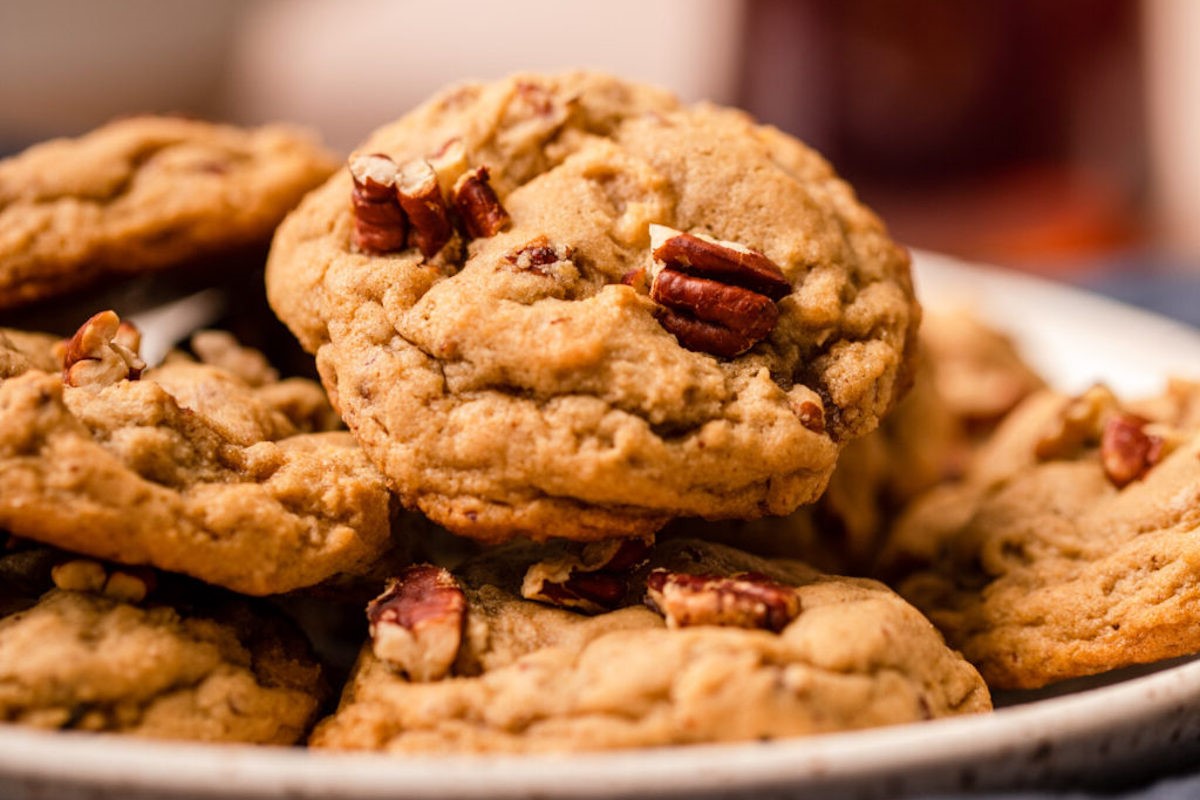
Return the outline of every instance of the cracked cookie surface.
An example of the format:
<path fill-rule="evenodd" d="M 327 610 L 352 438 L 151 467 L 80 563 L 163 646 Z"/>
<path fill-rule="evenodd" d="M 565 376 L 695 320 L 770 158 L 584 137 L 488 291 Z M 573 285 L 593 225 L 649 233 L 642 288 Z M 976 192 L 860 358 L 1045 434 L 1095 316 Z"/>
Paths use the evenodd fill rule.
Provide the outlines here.
<path fill-rule="evenodd" d="M 291 744 L 303 737 L 326 691 L 320 668 L 299 633 L 278 614 L 223 595 L 177 602 L 150 601 L 130 602 L 93 593 L 54 588 L 26 599 L 18 609 L 3 605 L 17 589 L 45 591 L 51 585 L 40 556 L 65 557 L 34 548 L 0 556 L 0 573 L 8 580 L 0 596 L 0 721 L 46 728 L 118 732 L 153 738 L 225 742 Z"/>
<path fill-rule="evenodd" d="M 140 380 L 118 380 L 108 385 L 64 385 L 63 373 L 35 368 L 49 356 L 28 341 L 45 345 L 50 339 L 0 335 L 0 364 L 20 364 L 0 380 L 0 525 L 14 534 L 75 552 L 129 564 L 148 564 L 248 594 L 280 593 L 309 586 L 341 574 L 365 572 L 392 547 L 390 495 L 383 479 L 348 433 L 324 430 L 336 421 L 319 386 L 303 379 L 278 380 L 259 374 L 258 386 L 232 371 L 178 357 L 146 372 Z"/>
<path fill-rule="evenodd" d="M 520 598 L 522 573 L 548 550 L 523 546 L 486 555 L 456 571 L 467 601 L 462 643 L 449 675 L 434 681 L 410 682 L 365 648 L 336 714 L 321 723 L 309 741 L 312 747 L 410 752 L 518 752 L 571 751 L 778 738 L 898 723 L 991 709 L 988 692 L 975 670 L 944 644 L 940 636 L 917 611 L 877 582 L 822 575 L 799 562 L 767 561 L 729 548 L 692 540 L 674 540 L 658 544 L 646 564 L 630 577 L 628 595 L 618 609 L 591 617 Z M 798 601 L 799 614 L 780 631 L 709 625 L 668 628 L 660 615 L 641 603 L 651 569 L 710 576 L 752 575 L 752 580 L 769 582 Z"/>
<path fill-rule="evenodd" d="M 244 129 L 179 118 L 142 116 L 115 121 L 81 137 L 48 141 L 0 162 L 0 308 L 11 307 L 91 284 L 104 278 L 159 270 L 203 257 L 267 243 L 276 225 L 307 191 L 325 179 L 334 168 L 332 157 L 303 132 L 283 126 Z"/>
<path fill-rule="evenodd" d="M 820 495 L 843 443 L 872 430 L 906 383 L 919 311 L 913 296 L 907 255 L 820 157 L 800 143 L 735 111 L 708 105 L 685 107 L 663 92 L 592 74 L 525 75 L 492 84 L 455 87 L 368 139 L 359 152 L 384 154 L 400 162 L 437 153 L 457 138 L 472 166 L 486 166 L 512 226 L 468 244 L 458 235 L 429 260 L 416 247 L 383 256 L 355 251 L 351 175 L 344 169 L 313 194 L 280 226 L 268 264 L 268 293 L 273 307 L 311 353 L 336 408 L 405 501 L 456 533 L 496 542 L 516 536 L 594 539 L 645 534 L 680 514 L 732 519 L 786 513 Z M 708 235 L 761 251 L 781 269 L 793 292 L 778 302 L 778 322 L 764 340 L 737 358 L 720 358 L 686 348 L 656 320 L 656 303 L 622 278 L 649 265 L 651 223 Z M 524 255 L 534 246 L 554 264 L 535 263 Z M 822 424 L 804 418 L 800 408 L 816 409 Z"/>
<path fill-rule="evenodd" d="M 996 688 L 1035 688 L 1052 682 L 1200 651 L 1195 621 L 1200 610 L 1200 440 L 1197 412 L 1200 390 L 1196 385 L 1176 381 L 1162 398 L 1125 406 L 1100 387 L 1076 399 L 1047 390 L 1034 394 L 1017 407 L 979 451 L 962 482 L 938 488 L 916 501 L 892 530 L 882 561 L 898 590 L 932 620 Z M 1139 459 L 1138 475 L 1131 480 L 1113 468 L 1132 455 Z M 1131 408 L 1149 423 L 1128 422 Z M 1145 450 L 1128 446 L 1144 435 Z"/>

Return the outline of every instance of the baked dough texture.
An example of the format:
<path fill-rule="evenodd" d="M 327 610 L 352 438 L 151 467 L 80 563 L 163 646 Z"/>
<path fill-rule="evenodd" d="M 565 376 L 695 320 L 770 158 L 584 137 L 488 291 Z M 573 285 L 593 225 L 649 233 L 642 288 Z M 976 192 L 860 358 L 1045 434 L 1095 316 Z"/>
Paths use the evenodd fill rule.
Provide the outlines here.
<path fill-rule="evenodd" d="M 624 607 L 592 617 L 522 599 L 517 592 L 525 568 L 546 552 L 526 546 L 488 553 L 458 571 L 468 599 L 464 641 L 450 676 L 428 683 L 409 682 L 365 648 L 335 715 L 320 723 L 310 740 L 311 747 L 412 753 L 580 751 L 725 741 L 750 741 L 871 727 L 991 709 L 988 691 L 974 669 L 946 646 L 927 620 L 887 588 L 873 581 L 825 576 L 798 562 L 761 559 L 723 546 L 684 539 L 658 544 L 647 567 L 635 575 Z M 782 632 L 704 625 L 671 629 L 640 600 L 650 567 L 710 576 L 751 572 L 794 587 L 802 611 Z"/>
<path fill-rule="evenodd" d="M 921 345 L 926 358 L 934 365 L 937 392 L 948 410 L 971 433 L 980 434 L 989 432 L 1027 396 L 1045 386 L 1045 381 L 1023 358 L 1015 342 L 1003 332 L 990 326 L 965 307 L 941 309 L 924 315 L 921 327 Z"/>
<path fill-rule="evenodd" d="M 278 223 L 306 192 L 326 178 L 336 165 L 332 157 L 305 131 L 277 125 L 246 129 L 174 117 L 141 116 L 117 120 L 78 138 L 47 141 L 0 162 L 0 308 L 8 308 L 115 277 L 160 270 L 242 248 L 266 245 Z"/>
<path fill-rule="evenodd" d="M 241 601 L 229 599 L 204 609 L 181 610 L 152 602 L 138 605 L 93 594 L 52 589 L 33 605 L 0 618 L 0 721 L 46 728 L 118 732 L 153 738 L 291 745 L 303 737 L 326 692 L 320 668 L 297 633 L 278 615 L 256 613 Z"/>
<path fill-rule="evenodd" d="M 1165 439 L 1169 453 L 1141 477 L 1120 488 L 1106 475 L 1098 442 L 1089 434 L 1058 453 L 1046 442 L 1065 441 L 1063 419 L 1077 414 L 1081 402 L 1046 390 L 1027 398 L 976 455 L 963 482 L 938 488 L 916 501 L 894 528 L 881 561 L 899 591 L 925 613 L 982 673 L 992 688 L 1035 688 L 1052 682 L 1199 652 L 1196 618 L 1200 611 L 1200 438 L 1196 414 L 1200 391 L 1195 384 L 1175 381 L 1165 396 L 1134 406 L 1150 422 L 1145 431 Z M 1121 408 L 1101 389 L 1084 396 L 1108 396 L 1111 414 Z"/>
<path fill-rule="evenodd" d="M 343 169 L 291 214 L 275 236 L 266 282 L 271 305 L 311 353 L 336 408 L 405 501 L 456 533 L 494 542 L 514 537 L 594 539 L 645 534 L 677 515 L 736 518 L 784 514 L 820 496 L 843 443 L 871 431 L 907 385 L 919 312 L 909 277 L 909 258 L 826 162 L 803 144 L 736 111 L 709 105 L 684 106 L 663 92 L 587 72 L 554 76 L 520 75 L 496 83 L 453 87 L 369 138 L 359 152 L 385 154 L 400 162 L 437 153 L 449 140 L 460 139 L 473 166 L 484 166 L 513 223 L 505 232 L 464 245 L 458 237 L 428 261 L 415 248 L 384 256 L 354 252 L 351 175 Z M 780 267 L 794 291 L 778 303 L 779 321 L 768 338 L 743 355 L 728 360 L 686 349 L 656 321 L 650 297 L 620 280 L 650 263 L 649 226 L 654 222 L 759 249 Z M 518 251 L 540 237 L 571 254 L 547 269 L 522 269 Z M 823 409 L 823 431 L 807 428 L 796 409 L 809 402 Z"/>
<path fill-rule="evenodd" d="M 0 427 L 0 529 L 73 552 L 129 564 L 148 564 L 251 595 L 280 593 L 316 584 L 340 574 L 365 572 L 392 546 L 391 497 L 384 480 L 347 433 L 323 430 L 336 422 L 318 384 L 301 379 L 277 380 L 267 375 L 256 385 L 226 369 L 176 356 L 138 380 L 122 380 L 104 387 L 65 385 L 61 371 L 46 372 L 49 338 L 7 332 L 0 339 Z"/>

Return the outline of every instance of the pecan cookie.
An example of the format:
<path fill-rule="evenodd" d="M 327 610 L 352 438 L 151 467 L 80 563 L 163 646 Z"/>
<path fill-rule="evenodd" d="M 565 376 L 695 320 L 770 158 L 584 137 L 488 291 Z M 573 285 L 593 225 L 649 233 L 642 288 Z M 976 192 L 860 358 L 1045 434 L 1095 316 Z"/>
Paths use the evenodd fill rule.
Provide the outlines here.
<path fill-rule="evenodd" d="M 300 634 L 279 614 L 224 595 L 183 598 L 155 581 L 168 578 L 143 569 L 129 571 L 36 548 L 0 553 L 0 574 L 9 579 L 0 590 L 0 721 L 46 728 L 119 732 L 154 738 L 231 742 L 292 744 L 304 735 L 326 692 L 320 669 Z M 39 587 L 18 609 L 8 603 L 17 592 L 27 592 Z M 54 562 L 52 586 L 45 556 Z"/>
<path fill-rule="evenodd" d="M 241 373 L 178 357 L 149 370 L 137 355 L 137 332 L 108 311 L 92 317 L 60 351 L 59 368 L 50 373 L 20 352 L 11 335 L 0 337 L 0 365 L 24 358 L 28 368 L 0 379 L 0 525 L 14 534 L 76 552 L 129 564 L 148 564 L 252 595 L 284 592 L 322 582 L 338 574 L 365 570 L 392 546 L 390 496 L 383 479 L 347 433 L 325 430 L 336 421 L 316 383 L 299 379 L 281 381 L 243 364 Z"/>
<path fill-rule="evenodd" d="M 590 544 L 584 551 L 524 546 L 487 554 L 452 574 L 432 565 L 415 566 L 397 578 L 369 609 L 374 640 L 363 652 L 336 714 L 320 724 L 309 741 L 313 747 L 401 752 L 511 752 L 572 751 L 724 741 L 760 740 L 906 722 L 990 709 L 989 693 L 974 669 L 954 653 L 921 615 L 879 583 L 822 575 L 799 562 L 767 561 L 726 547 L 689 540 L 671 540 L 650 550 L 638 539 Z"/>
<path fill-rule="evenodd" d="M 978 454 L 962 483 L 939 488 L 915 502 L 893 530 L 882 563 L 901 593 L 931 618 L 995 688 L 1035 688 L 1051 682 L 1200 651 L 1195 622 L 1200 611 L 1200 434 L 1195 413 L 1200 386 L 1176 381 L 1166 397 L 1135 406 L 1123 405 L 1106 389 L 1099 386 L 1073 399 L 1046 390 L 1023 401 Z"/>
<path fill-rule="evenodd" d="M 1021 400 L 1046 385 L 1041 376 L 1025 362 L 1011 338 L 988 325 L 964 308 L 943 310 L 927 314 L 922 321 L 921 344 L 929 360 L 936 365 L 937 390 L 945 405 L 970 433 L 989 433 Z"/>
<path fill-rule="evenodd" d="M 40 144 L 0 163 L 0 308 L 7 308 L 88 285 L 104 278 L 159 270 L 236 249 L 266 244 L 279 221 L 307 191 L 325 179 L 335 166 L 331 156 L 301 131 L 279 126 L 245 129 L 179 118 L 143 116 L 115 121 L 77 139 L 60 139 Z"/>
<path fill-rule="evenodd" d="M 907 383 L 919 311 L 911 288 L 908 256 L 821 158 L 802 144 L 735 111 L 709 105 L 683 106 L 667 94 L 599 75 L 577 73 L 551 77 L 529 75 L 452 89 L 372 136 L 343 170 L 305 200 L 277 232 L 266 272 L 271 304 L 315 358 L 326 389 L 358 439 L 404 500 L 456 533 L 495 542 L 518 535 L 586 540 L 644 535 L 679 514 L 731 519 L 787 513 L 819 496 L 844 443 L 873 429 Z"/>
<path fill-rule="evenodd" d="M 15 376 L 32 369 L 53 372 L 61 369 L 61 361 L 53 352 L 58 339 L 50 335 L 0 328 L 0 380 Z"/>

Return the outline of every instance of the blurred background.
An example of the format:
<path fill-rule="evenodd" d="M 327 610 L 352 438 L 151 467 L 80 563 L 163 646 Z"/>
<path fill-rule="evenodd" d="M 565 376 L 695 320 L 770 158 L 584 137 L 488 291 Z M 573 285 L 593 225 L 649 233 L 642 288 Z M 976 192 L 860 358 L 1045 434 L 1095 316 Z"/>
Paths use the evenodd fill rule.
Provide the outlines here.
<path fill-rule="evenodd" d="M 3 0 L 0 4 L 0 155 L 47 137 L 78 134 L 115 116 L 153 109 L 244 123 L 281 119 L 310 124 L 333 146 L 346 153 L 373 127 L 400 115 L 447 81 L 499 76 L 515 70 L 593 67 L 667 86 L 686 98 L 735 104 L 811 143 L 829 157 L 905 243 L 1088 284 L 1199 323 L 1200 208 L 1200 0 L 1010 0 L 981 3 L 910 0 L 509 0 L 505 2 L 408 2 L 404 0 Z"/>

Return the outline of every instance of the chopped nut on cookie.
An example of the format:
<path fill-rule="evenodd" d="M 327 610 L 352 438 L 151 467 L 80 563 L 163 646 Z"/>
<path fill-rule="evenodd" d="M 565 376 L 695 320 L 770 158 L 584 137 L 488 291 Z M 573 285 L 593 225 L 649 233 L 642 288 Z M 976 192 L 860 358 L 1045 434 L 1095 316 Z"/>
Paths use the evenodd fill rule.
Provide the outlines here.
<path fill-rule="evenodd" d="M 649 296 L 660 305 L 656 315 L 662 325 L 676 337 L 684 347 L 727 358 L 740 355 L 767 336 L 776 325 L 779 314 L 774 302 L 791 293 L 792 287 L 778 267 L 765 256 L 738 244 L 673 230 L 659 225 L 652 225 L 650 232 L 654 273 Z"/>
<path fill-rule="evenodd" d="M 545 236 L 539 236 L 523 245 L 518 249 L 505 256 L 505 260 L 512 264 L 519 269 L 541 272 L 543 267 L 562 261 L 570 260 L 571 250 L 570 246 L 553 246 Z"/>
<path fill-rule="evenodd" d="M 487 238 L 493 236 L 509 226 L 511 219 L 490 184 L 489 170 L 485 167 L 480 166 L 466 172 L 456 181 L 453 192 L 455 206 L 462 219 L 468 234 L 473 238 Z"/>
<path fill-rule="evenodd" d="M 490 184 L 488 169 L 483 166 L 468 170 L 465 151 L 460 140 L 453 139 L 431 160 L 415 158 L 398 165 L 385 154 L 358 155 L 350 159 L 349 168 L 354 184 L 352 203 L 354 214 L 353 245 L 359 252 L 378 255 L 406 249 L 410 239 L 426 259 L 433 257 L 451 240 L 454 230 L 447 201 L 449 197 L 466 232 L 472 238 L 489 238 L 510 225 L 510 218 Z M 444 186 L 452 177 L 453 183 L 447 196 Z"/>
<path fill-rule="evenodd" d="M 437 174 L 429 162 L 423 159 L 413 159 L 400 166 L 396 182 L 396 190 L 399 203 L 412 225 L 412 239 L 425 258 L 430 258 L 437 254 L 450 240 L 453 230 L 448 213 L 448 209 L 440 187 Z"/>
<path fill-rule="evenodd" d="M 666 617 L 668 626 L 674 628 L 698 625 L 711 625 L 763 629 L 779 632 L 800 613 L 800 600 L 793 588 L 756 573 L 742 573 L 729 577 L 671 572 L 664 569 L 654 569 L 647 577 L 646 603 Z"/>
<path fill-rule="evenodd" d="M 115 312 L 107 310 L 98 313 L 85 322 L 61 349 L 64 383 L 69 386 L 98 389 L 123 380 L 137 380 L 147 366 L 138 354 L 141 338 L 137 329 L 130 323 L 121 321 Z"/>
<path fill-rule="evenodd" d="M 652 537 L 645 539 L 611 540 L 586 544 L 578 556 L 570 555 L 538 562 L 527 568 L 520 592 L 524 598 L 589 613 L 598 613 L 615 608 L 626 596 L 632 571 L 646 561 L 653 543 Z"/>
<path fill-rule="evenodd" d="M 1117 488 L 1122 488 L 1132 482 L 1143 478 L 1149 470 L 1161 460 L 1164 454 L 1164 438 L 1146 433 L 1149 420 L 1134 414 L 1119 412 L 1109 417 L 1101 434 L 1100 457 L 1105 474 Z"/>
<path fill-rule="evenodd" d="M 406 247 L 408 222 L 396 193 L 397 167 L 392 159 L 380 153 L 353 157 L 348 164 L 354 184 L 351 198 L 354 212 L 353 244 L 361 253 L 381 254 L 402 250 Z"/>
<path fill-rule="evenodd" d="M 1096 385 L 1080 395 L 1064 402 L 1059 413 L 1049 421 L 1035 445 L 1035 454 L 1040 461 L 1076 458 L 1086 449 L 1098 448 L 1104 472 L 1115 487 L 1121 488 L 1142 477 L 1178 443 L 1179 435 L 1168 426 L 1154 425 L 1147 418 L 1124 411 L 1113 392 L 1105 385 Z"/>
<path fill-rule="evenodd" d="M 376 656 L 415 681 L 431 681 L 440 679 L 448 674 L 456 658 L 461 643 L 466 610 L 465 596 L 456 579 L 447 570 L 428 564 L 413 565 L 388 582 L 386 590 L 368 605 L 367 612 L 373 649 Z"/>

